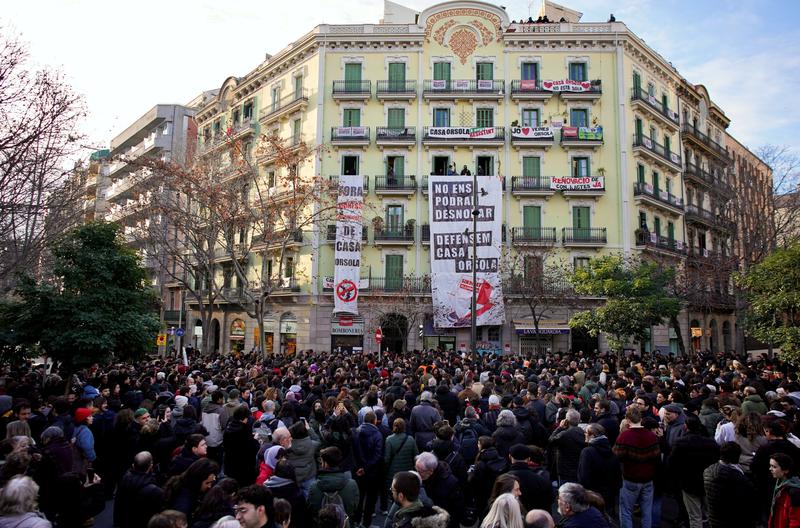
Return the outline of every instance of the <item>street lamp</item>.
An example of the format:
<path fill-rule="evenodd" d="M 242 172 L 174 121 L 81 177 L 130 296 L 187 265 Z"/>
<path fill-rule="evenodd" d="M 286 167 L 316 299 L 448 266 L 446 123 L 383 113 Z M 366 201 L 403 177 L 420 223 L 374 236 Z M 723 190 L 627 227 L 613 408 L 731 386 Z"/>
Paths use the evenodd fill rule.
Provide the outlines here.
<path fill-rule="evenodd" d="M 472 197 L 473 201 L 472 218 L 473 222 L 472 233 L 472 286 L 471 309 L 471 339 L 470 337 L 471 353 L 474 359 L 476 353 L 477 337 L 477 316 L 476 312 L 477 308 L 477 220 L 479 215 L 478 202 L 477 169 L 473 175 Z M 480 191 L 482 197 L 488 194 L 482 187 Z"/>

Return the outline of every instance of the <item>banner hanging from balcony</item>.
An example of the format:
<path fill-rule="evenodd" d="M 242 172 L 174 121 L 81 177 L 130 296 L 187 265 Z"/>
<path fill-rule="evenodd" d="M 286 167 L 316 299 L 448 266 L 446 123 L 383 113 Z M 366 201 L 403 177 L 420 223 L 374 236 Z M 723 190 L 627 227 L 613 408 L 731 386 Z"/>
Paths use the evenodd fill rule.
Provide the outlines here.
<path fill-rule="evenodd" d="M 592 86 L 590 81 L 562 80 L 542 80 L 542 88 L 547 91 L 558 92 L 583 92 L 591 90 Z"/>
<path fill-rule="evenodd" d="M 362 137 L 366 135 L 366 127 L 357 127 L 336 127 L 336 137 Z"/>
<path fill-rule="evenodd" d="M 603 129 L 601 126 L 593 127 L 566 127 L 562 127 L 562 138 L 571 138 L 581 140 L 591 140 L 598 141 L 603 140 Z"/>
<path fill-rule="evenodd" d="M 429 215 L 430 220 L 432 293 L 435 326 L 439 328 L 469 327 L 471 323 L 471 303 L 473 290 L 472 273 L 472 243 L 473 182 L 461 176 L 433 176 L 429 177 Z M 476 313 L 477 325 L 502 325 L 504 321 L 504 308 L 500 274 L 501 242 L 501 212 L 502 192 L 501 181 L 494 177 L 478 177 L 478 203 L 477 232 L 474 239 L 476 246 L 477 294 Z"/>
<path fill-rule="evenodd" d="M 480 127 L 476 128 L 464 127 L 429 127 L 427 130 L 427 135 L 432 138 L 472 139 L 492 139 L 496 137 L 496 131 L 494 127 Z"/>
<path fill-rule="evenodd" d="M 334 299 L 334 311 L 338 313 L 358 314 L 358 299 L 360 288 L 360 267 L 363 220 L 363 177 L 359 175 L 340 175 L 337 199 L 337 215 L 335 249 L 335 259 L 333 293 Z"/>
<path fill-rule="evenodd" d="M 552 128 L 548 127 L 511 127 L 511 134 L 513 138 L 528 139 L 554 139 L 554 132 Z"/>
<path fill-rule="evenodd" d="M 604 177 L 588 176 L 590 177 L 552 177 L 550 180 L 550 188 L 554 190 L 604 190 Z"/>

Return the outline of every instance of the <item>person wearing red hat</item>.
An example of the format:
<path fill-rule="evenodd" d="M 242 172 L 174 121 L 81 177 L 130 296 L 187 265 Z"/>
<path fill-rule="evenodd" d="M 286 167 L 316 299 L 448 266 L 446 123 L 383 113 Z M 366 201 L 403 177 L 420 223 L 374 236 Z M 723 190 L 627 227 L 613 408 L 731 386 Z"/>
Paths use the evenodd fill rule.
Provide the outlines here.
<path fill-rule="evenodd" d="M 82 469 L 81 473 L 85 473 L 89 466 L 96 458 L 96 454 L 94 448 L 94 439 L 93 434 L 89 427 L 92 423 L 93 419 L 92 409 L 81 407 L 76 410 L 74 416 L 76 427 L 74 435 L 75 440 L 75 444 L 81 456 L 82 465 Z"/>

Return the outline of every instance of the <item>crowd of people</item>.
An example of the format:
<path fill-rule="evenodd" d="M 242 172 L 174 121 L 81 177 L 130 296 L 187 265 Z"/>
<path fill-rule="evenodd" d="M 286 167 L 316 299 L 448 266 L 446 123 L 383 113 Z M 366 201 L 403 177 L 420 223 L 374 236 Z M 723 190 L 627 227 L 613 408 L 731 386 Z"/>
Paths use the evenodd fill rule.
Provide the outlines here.
<path fill-rule="evenodd" d="M 473 356 L 449 351 L 370 355 L 306 351 L 263 359 L 254 354 L 153 359 L 135 364 L 99 365 L 71 374 L 33 364 L 5 366 L 0 374 L 0 528 L 87 527 L 111 503 L 115 528 L 235 527 L 408 528 L 634 527 L 687 526 L 691 528 L 800 527 L 800 383 L 795 369 L 778 359 L 699 354 L 687 357 L 568 352 L 536 356 Z"/>

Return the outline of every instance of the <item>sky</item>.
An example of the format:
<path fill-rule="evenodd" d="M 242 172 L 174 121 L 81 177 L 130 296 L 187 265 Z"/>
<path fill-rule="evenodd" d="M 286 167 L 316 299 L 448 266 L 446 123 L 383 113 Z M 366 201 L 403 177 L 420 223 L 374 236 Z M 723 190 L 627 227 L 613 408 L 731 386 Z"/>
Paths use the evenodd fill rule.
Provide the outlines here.
<path fill-rule="evenodd" d="M 228 0 L 222 3 L 203 0 L 141 0 L 137 2 L 86 0 L 5 0 L 0 11 L 0 26 L 5 33 L 11 31 L 27 42 L 35 64 L 61 69 L 74 89 L 85 97 L 89 115 L 84 126 L 89 146 L 106 149 L 111 139 L 157 103 L 186 103 L 204 90 L 219 88 L 228 76 L 242 76 L 254 69 L 268 54 L 274 54 L 319 24 L 376 23 L 383 15 L 383 0 Z M 752 150 L 764 144 L 787 145 L 800 155 L 800 115 L 793 103 L 800 81 L 800 2 L 793 0 L 562 0 L 558 3 L 584 13 L 583 22 L 606 21 L 610 12 L 671 63 L 691 82 L 706 85 L 712 98 L 731 119 L 730 133 Z M 519 19 L 537 11 L 541 0 L 497 0 L 496 4 L 504 5 L 511 19 Z M 419 11 L 438 2 L 433 0 L 394 0 Z"/>

